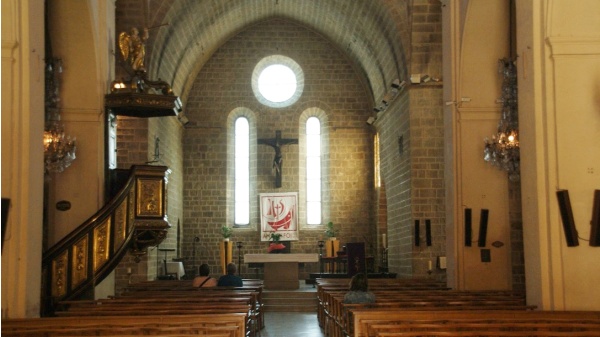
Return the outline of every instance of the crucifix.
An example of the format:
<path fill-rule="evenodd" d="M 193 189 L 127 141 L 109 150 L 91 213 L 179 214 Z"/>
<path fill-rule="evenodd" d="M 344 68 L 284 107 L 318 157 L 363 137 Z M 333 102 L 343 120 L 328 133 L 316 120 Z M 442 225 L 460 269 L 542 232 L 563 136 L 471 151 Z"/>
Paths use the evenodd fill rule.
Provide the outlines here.
<path fill-rule="evenodd" d="M 275 138 L 266 138 L 258 139 L 258 144 L 268 145 L 274 148 L 275 152 L 273 163 L 273 169 L 275 173 L 276 180 L 275 181 L 275 187 L 279 189 L 282 185 L 282 160 L 281 147 L 285 145 L 294 144 L 298 144 L 298 139 L 285 138 L 281 138 L 281 131 L 276 129 L 276 134 Z"/>

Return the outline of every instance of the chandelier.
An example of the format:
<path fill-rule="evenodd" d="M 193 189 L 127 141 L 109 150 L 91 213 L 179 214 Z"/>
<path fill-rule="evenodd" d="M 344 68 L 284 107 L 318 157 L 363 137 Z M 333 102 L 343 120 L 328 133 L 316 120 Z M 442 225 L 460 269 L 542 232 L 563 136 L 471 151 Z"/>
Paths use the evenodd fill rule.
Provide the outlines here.
<path fill-rule="evenodd" d="M 57 58 L 49 58 L 46 60 L 45 83 L 45 126 L 43 142 L 44 146 L 44 150 L 45 172 L 50 173 L 62 172 L 69 167 L 75 158 L 76 146 L 75 138 L 64 134 L 64 127 L 60 120 L 59 104 L 60 100 L 60 78 L 62 71 L 62 60 Z"/>
<path fill-rule="evenodd" d="M 485 138 L 484 160 L 508 172 L 509 181 L 520 181 L 520 155 L 518 133 L 518 113 L 517 76 L 515 63 L 513 59 L 505 58 L 499 61 L 499 71 L 503 74 L 502 95 L 502 116 L 499 122 L 497 133 L 490 138 Z"/>

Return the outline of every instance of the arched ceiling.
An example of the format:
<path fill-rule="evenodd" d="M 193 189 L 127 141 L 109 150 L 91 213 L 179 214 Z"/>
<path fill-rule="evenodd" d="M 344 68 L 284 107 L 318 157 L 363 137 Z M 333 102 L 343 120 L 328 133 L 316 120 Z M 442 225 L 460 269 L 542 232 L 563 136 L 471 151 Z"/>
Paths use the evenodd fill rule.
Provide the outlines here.
<path fill-rule="evenodd" d="M 150 77 L 163 79 L 171 84 L 176 94 L 180 95 L 185 102 L 195 77 L 214 52 L 233 36 L 259 22 L 274 18 L 285 19 L 312 30 L 326 38 L 348 57 L 367 84 L 374 101 L 380 100 L 395 78 L 406 78 L 408 29 L 408 1 L 386 0 L 192 0 L 165 0 L 151 2 L 149 13 L 156 13 L 150 19 L 150 27 L 169 24 L 151 31 L 152 37 L 148 47 Z"/>

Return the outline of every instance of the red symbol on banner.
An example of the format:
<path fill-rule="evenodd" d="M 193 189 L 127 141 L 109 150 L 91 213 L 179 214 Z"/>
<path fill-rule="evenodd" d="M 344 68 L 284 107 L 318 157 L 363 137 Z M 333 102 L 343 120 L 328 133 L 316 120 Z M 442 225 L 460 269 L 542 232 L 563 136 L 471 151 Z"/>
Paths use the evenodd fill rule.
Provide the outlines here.
<path fill-rule="evenodd" d="M 284 215 L 285 210 L 285 206 L 282 200 L 279 200 L 279 203 L 276 204 L 274 201 L 270 200 L 269 208 L 267 214 L 271 218 L 275 221 L 267 221 L 270 227 L 276 231 L 281 228 L 285 229 L 289 229 L 293 218 L 294 213 L 292 208 Z"/>

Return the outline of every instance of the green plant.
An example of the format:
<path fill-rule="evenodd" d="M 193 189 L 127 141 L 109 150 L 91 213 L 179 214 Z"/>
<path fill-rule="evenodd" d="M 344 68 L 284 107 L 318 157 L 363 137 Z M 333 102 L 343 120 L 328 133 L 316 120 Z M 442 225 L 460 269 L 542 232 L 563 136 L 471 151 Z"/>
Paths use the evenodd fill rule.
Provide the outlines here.
<path fill-rule="evenodd" d="M 270 234 L 270 238 L 273 242 L 277 243 L 279 242 L 282 235 L 279 233 L 272 233 Z"/>
<path fill-rule="evenodd" d="M 231 227 L 224 225 L 221 229 L 221 233 L 224 239 L 225 238 L 229 238 L 232 234 L 233 231 Z"/>
<path fill-rule="evenodd" d="M 335 230 L 333 222 L 329 221 L 326 226 L 325 233 L 328 237 L 335 237 Z"/>

